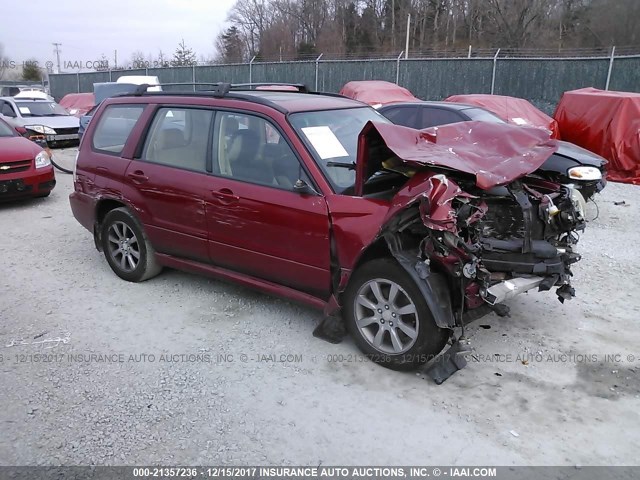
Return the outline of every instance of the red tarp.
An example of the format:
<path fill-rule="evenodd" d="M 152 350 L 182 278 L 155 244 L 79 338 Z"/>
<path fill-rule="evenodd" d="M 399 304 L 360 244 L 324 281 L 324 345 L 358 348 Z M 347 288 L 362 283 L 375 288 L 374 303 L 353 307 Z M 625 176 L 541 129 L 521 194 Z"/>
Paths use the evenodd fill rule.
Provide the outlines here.
<path fill-rule="evenodd" d="M 551 138 L 558 139 L 560 138 L 558 126 L 556 120 L 538 109 L 525 99 L 513 97 L 496 95 L 482 94 L 471 94 L 467 95 L 455 95 L 448 98 L 445 101 L 469 104 L 482 107 L 490 111 L 511 124 L 523 126 L 531 126 L 545 129 L 551 131 Z"/>
<path fill-rule="evenodd" d="M 356 168 L 356 194 L 360 195 L 367 179 L 379 169 L 380 165 L 373 164 L 367 156 L 366 149 L 360 147 L 363 143 L 369 141 L 370 134 L 377 132 L 390 150 L 397 156 L 402 164 L 419 168 L 429 166 L 449 168 L 476 176 L 476 185 L 483 189 L 489 189 L 495 186 L 507 184 L 538 169 L 558 149 L 558 141 L 549 138 L 548 133 L 540 129 L 529 127 L 518 127 L 506 124 L 476 121 L 474 122 L 461 122 L 419 130 L 392 124 L 368 122 L 359 136 L 359 155 Z"/>
<path fill-rule="evenodd" d="M 640 93 L 605 91 L 592 88 L 585 88 L 564 93 L 554 115 L 559 124 L 562 138 L 594 152 L 609 160 L 607 167 L 607 176 L 609 180 L 640 185 Z"/>
<path fill-rule="evenodd" d="M 383 105 L 391 103 L 421 101 L 413 95 L 410 91 L 396 84 L 385 81 L 371 80 L 373 81 L 353 81 L 349 82 L 343 86 L 339 93 L 344 96 L 372 105 Z"/>
<path fill-rule="evenodd" d="M 59 103 L 62 107 L 66 109 L 73 115 L 77 117 L 80 117 L 86 114 L 95 104 L 94 93 L 72 93 L 64 96 Z"/>

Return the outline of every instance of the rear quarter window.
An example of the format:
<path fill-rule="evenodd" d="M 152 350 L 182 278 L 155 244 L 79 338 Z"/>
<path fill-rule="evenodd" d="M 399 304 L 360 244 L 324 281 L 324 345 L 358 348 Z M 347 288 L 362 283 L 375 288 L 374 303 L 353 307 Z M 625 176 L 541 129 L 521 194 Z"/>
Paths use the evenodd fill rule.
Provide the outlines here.
<path fill-rule="evenodd" d="M 144 109 L 144 105 L 109 105 L 104 111 L 98 120 L 98 124 L 93 134 L 92 145 L 94 149 L 114 154 L 121 153 L 128 138 Z"/>

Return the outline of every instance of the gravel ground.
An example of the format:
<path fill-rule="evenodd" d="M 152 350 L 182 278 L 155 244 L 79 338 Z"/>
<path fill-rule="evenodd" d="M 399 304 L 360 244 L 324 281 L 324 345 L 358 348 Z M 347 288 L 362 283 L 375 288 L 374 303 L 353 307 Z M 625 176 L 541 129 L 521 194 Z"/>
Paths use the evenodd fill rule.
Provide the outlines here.
<path fill-rule="evenodd" d="M 523 295 L 511 301 L 512 318 L 486 316 L 467 329 L 475 355 L 468 366 L 438 387 L 422 374 L 393 372 L 362 360 L 350 338 L 335 346 L 311 336 L 322 316 L 313 310 L 218 281 L 170 270 L 143 284 L 126 283 L 113 274 L 88 233 L 73 219 L 67 199 L 73 185 L 70 175 L 58 174 L 58 185 L 49 198 L 1 205 L 0 356 L 0 463 L 4 465 L 145 464 L 398 464 L 598 465 L 637 464 L 640 447 L 640 333 L 637 327 L 640 305 L 637 289 L 640 276 L 640 188 L 612 183 L 598 199 L 599 217 L 590 223 L 581 241 L 584 260 L 575 267 L 576 299 L 562 305 L 551 292 Z M 56 151 L 60 157 L 74 158 L 75 150 Z"/>

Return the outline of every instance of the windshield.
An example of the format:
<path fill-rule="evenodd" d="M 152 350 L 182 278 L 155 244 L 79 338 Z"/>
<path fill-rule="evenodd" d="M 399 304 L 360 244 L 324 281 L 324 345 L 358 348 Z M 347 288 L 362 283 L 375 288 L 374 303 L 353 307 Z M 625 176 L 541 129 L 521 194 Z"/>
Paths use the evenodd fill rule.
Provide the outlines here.
<path fill-rule="evenodd" d="M 0 121 L 0 137 L 11 137 L 15 136 L 15 134 L 14 130 L 5 123 L 2 121 Z"/>
<path fill-rule="evenodd" d="M 347 109 L 304 112 L 291 114 L 288 119 L 302 140 L 306 143 L 325 175 L 336 191 L 341 192 L 355 183 L 355 166 L 357 151 L 357 142 L 358 136 L 368 121 L 383 123 L 392 123 L 375 110 L 369 107 L 358 107 Z"/>
<path fill-rule="evenodd" d="M 69 114 L 66 110 L 55 102 L 39 101 L 15 101 L 22 117 L 31 117 L 54 116 L 68 116 Z"/>
<path fill-rule="evenodd" d="M 505 124 L 503 123 L 507 123 L 502 119 L 493 113 L 483 109 L 479 108 L 470 108 L 462 110 L 471 120 L 476 121 L 480 121 Z"/>

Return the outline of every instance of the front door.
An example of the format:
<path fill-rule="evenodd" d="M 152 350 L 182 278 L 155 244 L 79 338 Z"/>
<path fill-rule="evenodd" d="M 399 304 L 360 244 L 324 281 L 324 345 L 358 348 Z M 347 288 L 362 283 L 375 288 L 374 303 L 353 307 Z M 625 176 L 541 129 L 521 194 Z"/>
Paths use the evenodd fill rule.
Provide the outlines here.
<path fill-rule="evenodd" d="M 309 180 L 299 160 L 279 129 L 262 117 L 242 113 L 218 112 L 216 121 L 215 132 L 216 137 L 213 168 L 206 205 L 206 213 L 209 230 L 209 254 L 213 263 L 310 293 L 326 299 L 330 291 L 330 254 L 328 209 L 323 195 L 296 193 L 292 188 L 298 179 Z"/>

